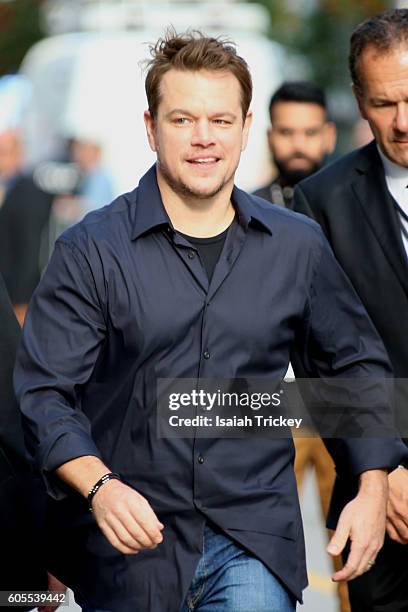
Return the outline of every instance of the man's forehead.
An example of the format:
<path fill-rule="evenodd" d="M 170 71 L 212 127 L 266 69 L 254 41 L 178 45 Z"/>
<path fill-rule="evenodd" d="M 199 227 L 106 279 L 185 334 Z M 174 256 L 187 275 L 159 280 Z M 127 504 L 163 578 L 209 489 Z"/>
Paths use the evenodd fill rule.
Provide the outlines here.
<path fill-rule="evenodd" d="M 212 71 L 206 70 L 193 71 L 187 70 L 179 70 L 171 69 L 164 74 L 161 80 L 160 85 L 161 101 L 165 103 L 177 98 L 182 97 L 187 102 L 202 98 L 207 98 L 208 95 L 212 96 L 226 96 L 229 92 L 228 99 L 229 103 L 236 92 L 239 96 L 240 86 L 238 80 L 229 70 L 216 70 Z"/>
<path fill-rule="evenodd" d="M 272 105 L 271 114 L 271 119 L 272 123 L 282 123 L 282 122 L 301 126 L 305 124 L 320 124 L 327 121 L 327 112 L 322 106 L 314 102 L 292 101 L 279 101 Z"/>
<path fill-rule="evenodd" d="M 170 68 L 163 75 L 161 81 L 162 84 L 166 83 L 168 86 L 172 86 L 176 82 L 181 83 L 204 80 L 208 80 L 214 82 L 224 82 L 225 80 L 234 81 L 239 85 L 238 79 L 235 76 L 229 69 L 203 69 L 195 70 Z"/>
<path fill-rule="evenodd" d="M 373 44 L 368 44 L 362 51 L 360 57 L 360 63 L 368 61 L 370 62 L 374 62 L 376 66 L 383 60 L 390 63 L 396 63 L 408 66 L 408 43 L 402 42 L 394 45 L 387 49 L 384 49 Z"/>
<path fill-rule="evenodd" d="M 362 83 L 367 82 L 380 84 L 383 82 L 401 81 L 408 80 L 408 45 L 397 45 L 385 51 L 370 45 L 362 51 L 358 65 L 360 77 Z"/>
<path fill-rule="evenodd" d="M 402 94 L 404 98 L 408 93 L 408 45 L 397 45 L 384 53 L 372 45 L 363 50 L 358 67 L 362 89 L 361 93 L 364 98 L 389 99 L 400 98 Z"/>

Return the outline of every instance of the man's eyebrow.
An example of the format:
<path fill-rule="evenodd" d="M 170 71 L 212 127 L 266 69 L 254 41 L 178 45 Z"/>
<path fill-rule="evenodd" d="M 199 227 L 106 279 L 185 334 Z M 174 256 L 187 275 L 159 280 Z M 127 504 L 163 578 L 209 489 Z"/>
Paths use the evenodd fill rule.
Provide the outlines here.
<path fill-rule="evenodd" d="M 386 96 L 378 95 L 369 98 L 370 103 L 381 104 L 395 104 L 397 101 L 390 98 Z M 408 101 L 408 97 L 406 96 L 405 95 L 404 102 Z"/>
<path fill-rule="evenodd" d="M 177 115 L 194 116 L 194 113 L 185 109 L 179 108 L 178 108 L 170 110 L 167 114 L 166 112 L 166 117 L 170 117 L 177 114 Z M 237 118 L 237 114 L 227 111 L 216 111 L 218 112 L 211 113 L 210 117 L 212 118 L 217 117 L 228 117 L 234 120 Z"/>
<path fill-rule="evenodd" d="M 189 111 L 185 109 L 179 108 L 178 108 L 170 110 L 167 114 L 166 112 L 166 117 L 169 117 L 175 114 L 185 115 L 192 116 L 193 114 Z"/>
<path fill-rule="evenodd" d="M 228 117 L 232 119 L 236 119 L 237 118 L 236 114 L 228 111 L 220 111 L 218 112 L 212 113 L 211 117 Z"/>

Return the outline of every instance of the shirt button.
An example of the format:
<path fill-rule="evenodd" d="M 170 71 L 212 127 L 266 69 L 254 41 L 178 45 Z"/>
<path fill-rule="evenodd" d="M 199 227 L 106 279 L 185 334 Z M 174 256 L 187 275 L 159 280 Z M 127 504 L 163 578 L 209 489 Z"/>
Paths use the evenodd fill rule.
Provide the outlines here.
<path fill-rule="evenodd" d="M 198 462 L 199 464 L 203 464 L 204 462 L 204 457 L 201 455 L 199 455 L 198 458 Z"/>
<path fill-rule="evenodd" d="M 203 354 L 203 356 L 205 359 L 209 359 L 210 357 L 210 353 L 207 351 L 206 350 Z"/>
<path fill-rule="evenodd" d="M 188 254 L 188 258 L 190 259 L 194 259 L 195 255 L 194 251 L 189 251 Z"/>

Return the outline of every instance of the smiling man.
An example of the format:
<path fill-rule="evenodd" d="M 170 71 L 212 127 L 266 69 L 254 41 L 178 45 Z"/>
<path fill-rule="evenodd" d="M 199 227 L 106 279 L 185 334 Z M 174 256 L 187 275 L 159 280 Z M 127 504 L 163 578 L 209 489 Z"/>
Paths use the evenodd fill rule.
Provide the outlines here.
<path fill-rule="evenodd" d="M 408 9 L 397 9 L 380 14 L 361 23 L 352 34 L 349 61 L 354 93 L 362 116 L 369 124 L 375 138 L 371 143 L 349 154 L 299 185 L 294 196 L 295 210 L 313 217 L 320 223 L 328 238 L 338 260 L 344 268 L 384 342 L 396 377 L 396 397 L 397 419 L 401 435 L 408 444 L 408 340 L 406 331 L 408 327 L 408 51 Z M 405 463 L 389 475 L 390 495 L 387 516 L 387 538 L 375 566 L 366 575 L 349 584 L 350 598 L 353 612 L 402 612 L 408 610 L 408 471 Z"/>
<path fill-rule="evenodd" d="M 158 159 L 136 188 L 64 233 L 57 242 L 53 257 L 30 306 L 16 372 L 16 384 L 32 450 L 36 456 L 50 495 L 48 547 L 54 573 L 73 589 L 84 610 L 171 612 L 291 612 L 306 583 L 303 536 L 293 468 L 292 438 L 222 437 L 165 438 L 157 435 L 157 383 L 159 379 L 263 378 L 281 381 L 287 369 L 291 347 L 296 346 L 310 375 L 382 377 L 390 370 L 381 342 L 315 223 L 265 203 L 234 187 L 234 175 L 250 129 L 251 78 L 246 64 L 231 45 L 199 34 L 170 34 L 154 46 L 145 84 L 150 109 L 145 114 L 148 140 Z M 333 578 L 345 581 L 363 573 L 374 561 L 383 541 L 387 487 L 386 471 L 399 463 L 403 448 L 396 439 L 385 444 L 384 440 L 343 440 L 339 474 L 360 484 L 357 494 L 343 510 L 330 549 L 339 554 L 350 535 L 353 542 L 348 562 Z"/>
<path fill-rule="evenodd" d="M 248 111 L 244 115 L 240 83 L 233 72 L 214 70 L 210 68 L 197 71 L 190 71 L 173 69 L 162 76 L 160 89 L 155 96 L 153 76 L 149 75 L 146 80 L 147 94 L 153 97 L 150 110 L 145 113 L 145 120 L 150 147 L 157 153 L 157 182 L 170 218 L 179 230 L 189 232 L 196 237 L 211 237 L 227 229 L 236 214 L 230 198 L 234 182 L 234 176 L 241 152 L 246 146 L 252 115 Z M 246 108 L 250 100 L 245 100 Z"/>

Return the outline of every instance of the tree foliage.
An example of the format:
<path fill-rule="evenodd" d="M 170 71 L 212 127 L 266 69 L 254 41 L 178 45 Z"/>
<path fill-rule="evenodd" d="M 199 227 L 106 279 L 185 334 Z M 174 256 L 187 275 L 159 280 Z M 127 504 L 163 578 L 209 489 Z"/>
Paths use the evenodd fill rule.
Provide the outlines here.
<path fill-rule="evenodd" d="M 314 2 L 305 0 L 253 0 L 266 6 L 271 16 L 271 22 L 270 35 L 276 40 L 282 43 L 301 55 L 305 56 L 311 66 L 313 77 L 315 81 L 326 87 L 346 85 L 349 79 L 347 65 L 348 48 L 350 35 L 355 26 L 366 18 L 386 9 L 393 8 L 394 3 L 388 0 L 316 0 Z"/>
<path fill-rule="evenodd" d="M 43 0 L 14 0 L 6 2 L 0 0 L 0 75 L 2 75 L 16 71 L 25 53 L 31 45 L 43 36 L 40 26 L 39 11 Z"/>

